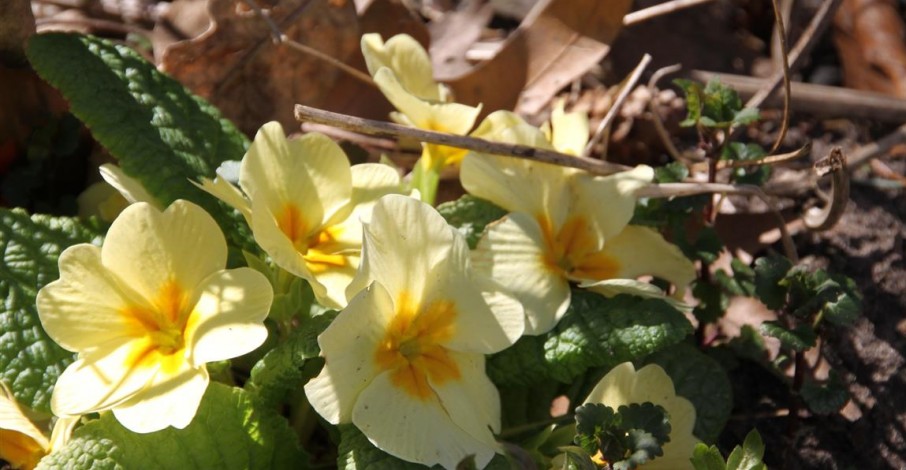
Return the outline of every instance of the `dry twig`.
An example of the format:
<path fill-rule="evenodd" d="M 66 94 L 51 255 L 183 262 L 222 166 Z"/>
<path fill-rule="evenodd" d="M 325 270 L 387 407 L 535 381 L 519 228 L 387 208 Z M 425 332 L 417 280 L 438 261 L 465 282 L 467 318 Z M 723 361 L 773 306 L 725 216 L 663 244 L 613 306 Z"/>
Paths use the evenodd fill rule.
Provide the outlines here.
<path fill-rule="evenodd" d="M 656 84 L 663 76 L 674 73 L 680 70 L 682 66 L 680 64 L 676 64 L 659 69 L 653 73 L 647 85 L 653 98 L 649 101 L 649 110 L 657 133 L 667 151 L 674 159 L 687 165 L 691 165 L 693 162 L 680 153 L 674 144 L 661 119 L 657 107 L 657 98 L 659 91 Z"/>
<path fill-rule="evenodd" d="M 623 21 L 623 26 L 631 26 L 654 18 L 663 15 L 672 13 L 687 8 L 713 1 L 714 0 L 672 0 L 664 3 L 632 12 L 624 16 Z"/>
<path fill-rule="evenodd" d="M 651 56 L 646 53 L 633 71 L 623 84 L 616 98 L 607 113 L 599 124 L 595 132 L 587 144 L 583 152 L 583 156 L 587 157 L 591 154 L 595 146 L 600 142 L 603 137 L 605 132 L 615 118 L 618 111 L 640 78 L 642 73 L 651 60 Z"/>
<path fill-rule="evenodd" d="M 790 80 L 790 70 L 786 34 L 783 17 L 783 12 L 777 0 L 772 0 L 779 42 L 782 67 L 784 92 L 783 109 L 783 113 L 781 127 L 775 142 L 768 153 L 775 153 L 782 143 L 786 135 L 788 128 L 790 116 L 791 89 Z"/>

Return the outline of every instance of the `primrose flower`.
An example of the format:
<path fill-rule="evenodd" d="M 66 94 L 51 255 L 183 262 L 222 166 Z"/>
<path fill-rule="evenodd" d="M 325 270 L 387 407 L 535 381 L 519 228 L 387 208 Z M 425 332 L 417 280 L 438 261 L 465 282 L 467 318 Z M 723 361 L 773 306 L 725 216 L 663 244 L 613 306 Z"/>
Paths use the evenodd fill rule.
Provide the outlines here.
<path fill-rule="evenodd" d="M 649 402 L 662 407 L 667 412 L 671 428 L 668 441 L 663 447 L 663 454 L 638 468 L 644 470 L 674 470 L 693 469 L 691 459 L 694 448 L 699 441 L 693 434 L 696 415 L 695 407 L 686 399 L 676 395 L 672 380 L 660 366 L 653 364 L 648 365 L 636 371 L 631 361 L 617 366 L 602 378 L 586 399 L 585 403 L 601 403 L 615 409 L 621 406 Z"/>
<path fill-rule="evenodd" d="M 576 282 L 582 287 L 610 296 L 623 292 L 646 296 L 662 296 L 662 292 L 654 286 L 633 280 L 642 275 L 657 276 L 673 283 L 680 293 L 695 276 L 694 267 L 675 246 L 666 242 L 660 234 L 648 228 L 628 225 L 636 203 L 635 193 L 653 180 L 653 170 L 646 166 L 609 176 L 595 176 L 578 170 L 520 159 L 471 154 L 463 162 L 460 178 L 465 189 L 472 194 L 490 201 L 510 212 L 506 217 L 488 226 L 473 254 L 473 262 L 478 270 L 501 282 L 524 305 L 527 317 L 526 334 L 541 334 L 553 328 L 566 311 L 570 302 L 570 282 Z M 509 112 L 498 112 L 490 115 L 474 133 L 487 139 L 546 148 L 551 146 L 540 131 Z"/>
<path fill-rule="evenodd" d="M 287 139 L 279 122 L 271 122 L 262 126 L 241 163 L 239 181 L 241 192 L 221 177 L 202 181 L 201 188 L 241 211 L 251 227 L 256 241 L 279 267 L 309 282 L 318 301 L 329 308 L 342 308 L 347 302 L 345 291 L 355 274 L 359 262 L 361 246 L 361 221 L 367 221 L 374 202 L 382 195 L 402 191 L 399 174 L 388 165 L 374 164 L 350 165 L 342 149 L 325 135 L 313 133 L 291 141 Z"/>
<path fill-rule="evenodd" d="M 498 392 L 485 373 L 485 356 L 508 347 L 521 335 L 525 317 L 517 301 L 499 293 L 491 281 L 471 278 L 468 247 L 464 239 L 431 206 L 410 198 L 393 195 L 383 197 L 375 206 L 371 222 L 365 226 L 362 268 L 349 289 L 358 293 L 317 340 L 326 363 L 320 374 L 304 387 L 313 408 L 330 423 L 354 423 L 375 446 L 398 458 L 431 466 L 437 464 L 452 470 L 463 459 L 473 454 L 480 469 L 500 450 L 492 434 L 500 431 L 500 405 Z"/>
<path fill-rule="evenodd" d="M 436 83 L 433 78 L 433 69 L 428 54 L 416 40 L 407 35 L 397 35 L 384 43 L 379 34 L 373 33 L 362 36 L 361 44 L 367 67 L 381 91 L 399 112 L 394 117 L 398 122 L 422 129 L 464 135 L 473 127 L 482 108 L 447 102 L 448 92 L 444 86 Z M 438 170 L 450 165 L 459 165 L 467 150 L 432 144 L 426 144 L 423 149 L 421 164 L 427 169 Z"/>
<path fill-rule="evenodd" d="M 127 205 L 139 202 L 146 202 L 159 207 L 154 197 L 150 195 L 139 181 L 126 175 L 120 168 L 115 165 L 107 163 L 100 166 L 99 171 L 104 181 L 93 184 L 78 196 L 79 216 L 85 218 L 92 216 L 96 216 L 107 222 L 112 222 Z"/>
<path fill-rule="evenodd" d="M 56 449 L 62 448 L 68 440 L 75 425 L 79 418 L 60 418 L 56 420 L 50 441 L 22 411 L 11 392 L 4 383 L 0 383 L 0 459 L 6 462 L 14 469 L 30 470 L 35 467 L 42 458 Z"/>
<path fill-rule="evenodd" d="M 250 268 L 226 269 L 227 249 L 224 236 L 210 215 L 194 204 L 179 199 L 162 212 L 143 202 L 128 206 L 111 225 L 102 248 L 83 243 L 64 250 L 59 259 L 60 278 L 41 289 L 37 297 L 38 315 L 47 334 L 64 348 L 79 354 L 75 362 L 62 373 L 54 388 L 50 404 L 54 414 L 66 418 L 109 409 L 126 428 L 144 434 L 169 427 L 184 428 L 192 421 L 209 381 L 204 363 L 232 358 L 252 351 L 265 341 L 267 331 L 263 324 L 274 296 L 267 278 Z"/>

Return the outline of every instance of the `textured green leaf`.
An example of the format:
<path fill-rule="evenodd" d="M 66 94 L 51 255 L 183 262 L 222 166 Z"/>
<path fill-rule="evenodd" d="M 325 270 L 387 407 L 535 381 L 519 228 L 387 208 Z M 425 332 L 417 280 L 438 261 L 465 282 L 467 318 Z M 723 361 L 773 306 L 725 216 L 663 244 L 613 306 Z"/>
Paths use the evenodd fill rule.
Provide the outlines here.
<path fill-rule="evenodd" d="M 75 243 L 92 242 L 99 243 L 101 230 L 84 225 L 75 219 L 36 215 L 30 216 L 22 210 L 0 210 L 0 300 L 0 379 L 9 386 L 20 403 L 39 411 L 49 412 L 49 400 L 53 385 L 66 366 L 73 361 L 74 355 L 60 347 L 49 338 L 40 324 L 35 304 L 35 298 L 39 289 L 59 277 L 57 259 L 62 250 Z"/>
<path fill-rule="evenodd" d="M 775 256 L 758 258 L 755 263 L 755 292 L 759 299 L 770 309 L 777 310 L 783 307 L 786 300 L 787 289 L 780 284 L 792 267 L 791 261 L 785 257 Z"/>
<path fill-rule="evenodd" d="M 819 383 L 807 378 L 801 390 L 801 394 L 811 411 L 818 414 L 829 414 L 838 412 L 847 402 L 850 398 L 849 393 L 845 385 L 836 373 L 832 370 L 828 381 L 823 384 Z"/>
<path fill-rule="evenodd" d="M 214 177 L 216 168 L 224 161 L 242 159 L 248 140 L 211 105 L 188 91 L 176 81 L 157 71 L 155 67 L 130 48 L 95 37 L 71 34 L 49 33 L 32 36 L 28 44 L 27 53 L 33 67 L 40 76 L 60 91 L 70 104 L 70 111 L 88 126 L 95 139 L 117 158 L 124 172 L 139 180 L 152 195 L 165 205 L 177 199 L 187 199 L 200 205 L 213 215 L 233 242 L 241 247 L 255 250 L 245 225 L 239 216 L 189 182 L 200 177 Z"/>
<path fill-rule="evenodd" d="M 445 218 L 447 222 L 465 236 L 470 248 L 474 249 L 483 231 L 488 224 L 503 217 L 506 211 L 490 202 L 470 195 L 465 195 L 455 201 L 451 201 L 437 206 L 438 212 Z"/>
<path fill-rule="evenodd" d="M 764 453 L 764 445 L 761 437 L 757 430 L 752 429 L 747 435 L 742 447 L 737 446 L 730 455 L 727 460 L 726 470 L 766 470 L 766 467 L 762 460 Z"/>
<path fill-rule="evenodd" d="M 37 468 L 77 468 L 122 469 L 152 468 L 163 469 L 281 469 L 307 468 L 307 457 L 296 445 L 297 438 L 284 419 L 271 409 L 257 402 L 245 391 L 217 383 L 211 383 L 191 424 L 183 430 L 171 428 L 148 434 L 133 433 L 121 426 L 109 412 L 77 429 L 68 445 L 43 459 Z"/>
<path fill-rule="evenodd" d="M 323 364 L 323 360 L 318 358 L 320 351 L 317 341 L 317 336 L 324 331 L 336 316 L 338 312 L 330 311 L 324 314 L 308 319 L 288 337 L 270 351 L 252 368 L 250 379 L 246 386 L 249 391 L 254 391 L 265 403 L 276 403 L 282 400 L 290 390 L 299 388 L 304 381 L 318 374 Z"/>
<path fill-rule="evenodd" d="M 550 380 L 567 383 L 591 367 L 611 366 L 645 356 L 678 342 L 693 331 L 691 325 L 685 317 L 664 301 L 623 295 L 610 298 L 586 291 L 574 290 L 570 307 L 564 317 L 554 329 L 544 335 L 523 337 L 511 347 L 490 357 L 488 363 L 488 376 L 499 386 L 529 385 Z"/>
<path fill-rule="evenodd" d="M 700 83 L 686 79 L 674 79 L 673 83 L 681 88 L 684 93 L 687 106 L 687 116 L 679 125 L 683 127 L 691 127 L 696 125 L 701 118 L 702 106 L 702 95 L 703 91 Z"/>
<path fill-rule="evenodd" d="M 337 465 L 338 469 L 355 470 L 415 470 L 428 468 L 426 466 L 405 461 L 392 456 L 373 446 L 369 440 L 353 424 L 342 424 L 337 427 L 340 433 L 339 455 Z"/>
<path fill-rule="evenodd" d="M 731 412 L 733 403 L 732 388 L 726 372 L 717 361 L 687 343 L 679 343 L 648 358 L 645 362 L 659 364 L 672 379 L 677 394 L 689 400 L 696 409 L 695 435 L 704 441 L 711 443 L 716 442 Z"/>
<path fill-rule="evenodd" d="M 723 457 L 718 449 L 715 445 L 710 446 L 710 447 L 702 443 L 697 443 L 693 452 L 692 463 L 695 470 L 726 470 L 726 464 Z"/>
<path fill-rule="evenodd" d="M 797 351 L 805 351 L 815 346 L 817 338 L 817 334 L 814 329 L 807 325 L 801 325 L 791 330 L 776 321 L 770 321 L 762 324 L 760 328 L 763 334 L 779 339 L 783 347 Z"/>

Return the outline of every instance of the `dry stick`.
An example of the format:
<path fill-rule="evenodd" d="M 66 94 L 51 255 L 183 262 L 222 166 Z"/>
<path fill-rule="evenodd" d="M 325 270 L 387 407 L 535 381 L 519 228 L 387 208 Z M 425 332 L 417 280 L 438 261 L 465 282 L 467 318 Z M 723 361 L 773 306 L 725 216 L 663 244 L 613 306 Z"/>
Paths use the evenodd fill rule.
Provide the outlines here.
<path fill-rule="evenodd" d="M 316 49 L 298 42 L 285 35 L 271 17 L 260 8 L 255 0 L 244 0 L 257 15 L 265 21 L 271 32 L 272 40 L 274 44 L 283 44 L 291 48 L 325 62 L 335 67 L 370 86 L 376 86 L 371 76 L 332 57 Z"/>
<path fill-rule="evenodd" d="M 811 151 L 811 144 L 810 142 L 799 149 L 791 152 L 781 154 L 771 155 L 759 159 L 749 160 L 721 160 L 717 162 L 716 170 L 743 168 L 753 166 L 774 165 L 796 159 L 806 155 Z M 692 171 L 707 171 L 710 162 L 699 162 L 692 166 Z"/>
<path fill-rule="evenodd" d="M 298 121 L 319 123 L 370 135 L 399 137 L 400 136 L 409 137 L 424 142 L 471 150 L 482 153 L 522 158 L 552 164 L 581 169 L 597 175 L 608 175 L 631 169 L 626 166 L 583 157 L 578 157 L 549 150 L 526 146 L 493 142 L 473 137 L 456 135 L 419 129 L 386 122 L 360 118 L 296 104 L 295 109 L 295 116 Z"/>
<path fill-rule="evenodd" d="M 679 71 L 682 67 L 679 63 L 656 70 L 651 77 L 647 85 L 653 98 L 649 101 L 649 110 L 657 133 L 667 151 L 675 160 L 690 166 L 693 162 L 680 153 L 674 144 L 662 121 L 658 112 L 656 98 L 659 92 L 657 85 L 658 81 L 664 76 Z"/>
<path fill-rule="evenodd" d="M 847 160 L 847 168 L 850 173 L 863 164 L 876 157 L 886 152 L 895 146 L 906 142 L 906 123 L 898 128 L 892 133 L 882 138 L 876 142 L 863 146 L 852 154 Z"/>
<path fill-rule="evenodd" d="M 50 18 L 36 19 L 36 26 L 50 26 L 54 25 L 69 26 L 82 26 L 91 28 L 97 30 L 128 34 L 126 33 L 138 34 L 146 37 L 150 37 L 152 32 L 148 30 L 135 26 L 114 21 L 86 17 L 77 19 L 75 18 Z"/>
<path fill-rule="evenodd" d="M 623 19 L 623 26 L 631 26 L 649 20 L 658 16 L 675 12 L 683 9 L 713 1 L 714 0 L 673 0 L 664 3 L 626 14 Z"/>
<path fill-rule="evenodd" d="M 763 201 L 778 220 L 778 227 L 781 233 L 781 238 L 785 254 L 794 264 L 798 264 L 799 260 L 798 254 L 790 234 L 786 226 L 786 222 L 773 200 L 759 187 L 750 185 L 737 185 L 718 183 L 664 183 L 645 187 L 636 192 L 637 197 L 660 197 L 689 196 L 701 194 L 737 194 L 755 196 Z"/>
<path fill-rule="evenodd" d="M 777 0 L 772 0 L 779 40 L 782 66 L 784 91 L 783 118 L 782 116 L 781 127 L 776 140 L 768 154 L 775 153 L 782 143 L 787 133 L 790 117 L 791 88 L 790 81 L 790 71 L 787 42 L 782 10 Z"/>
<path fill-rule="evenodd" d="M 619 109 L 625 101 L 629 94 L 640 78 L 642 73 L 651 60 L 651 56 L 646 53 L 622 86 L 614 102 L 598 126 L 594 134 L 587 144 L 582 155 L 587 158 L 594 148 L 601 140 L 605 131 L 610 125 L 616 116 Z"/>
<path fill-rule="evenodd" d="M 849 200 L 849 176 L 847 170 L 847 161 L 840 148 L 835 146 L 827 157 L 815 163 L 814 167 L 819 177 L 832 173 L 832 179 L 831 198 L 824 208 L 811 207 L 803 216 L 803 221 L 807 228 L 813 231 L 824 231 L 833 227 L 841 218 Z"/>
<path fill-rule="evenodd" d="M 792 50 L 789 55 L 789 73 L 794 73 L 800 65 L 800 59 L 809 53 L 816 43 L 816 41 L 828 26 L 833 14 L 842 2 L 842 0 L 826 0 L 821 5 L 810 23 Z M 746 103 L 746 107 L 760 107 L 770 94 L 774 92 L 784 79 L 784 71 L 779 71 L 772 75 L 767 85 L 758 92 Z"/>

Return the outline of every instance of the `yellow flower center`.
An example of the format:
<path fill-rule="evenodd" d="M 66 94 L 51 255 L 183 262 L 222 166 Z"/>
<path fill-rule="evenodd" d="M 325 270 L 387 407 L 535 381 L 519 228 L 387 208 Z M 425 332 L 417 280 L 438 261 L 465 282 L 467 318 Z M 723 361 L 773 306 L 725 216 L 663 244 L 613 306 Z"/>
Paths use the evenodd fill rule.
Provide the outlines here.
<path fill-rule="evenodd" d="M 337 237 L 342 233 L 342 228 L 334 226 L 312 233 L 296 203 L 287 202 L 277 216 L 278 227 L 290 240 L 297 251 L 302 254 L 308 268 L 313 274 L 319 274 L 332 268 L 348 266 L 349 261 L 345 255 L 341 253 L 345 248 L 337 241 Z"/>
<path fill-rule="evenodd" d="M 455 305 L 449 301 L 435 301 L 422 310 L 413 305 L 407 293 L 403 293 L 398 300 L 396 313 L 389 325 L 386 333 L 375 354 L 375 362 L 380 370 L 391 371 L 391 380 L 394 385 L 413 397 L 422 400 L 429 399 L 433 394 L 430 383 L 441 385 L 450 380 L 458 380 L 461 376 L 458 366 L 444 345 L 454 336 L 456 314 Z"/>
<path fill-rule="evenodd" d="M 0 429 L 0 460 L 6 461 L 14 468 L 29 470 L 33 469 L 37 465 L 38 461 L 46 455 L 46 450 L 32 438 L 22 433 L 12 430 Z"/>
<path fill-rule="evenodd" d="M 616 276 L 620 266 L 617 260 L 597 249 L 598 238 L 583 216 L 573 216 L 565 222 L 559 231 L 555 233 L 550 219 L 546 216 L 537 216 L 536 218 L 540 224 L 546 247 L 543 259 L 545 266 L 571 279 L 598 280 L 610 279 Z"/>
<path fill-rule="evenodd" d="M 190 323 L 195 317 L 186 292 L 179 283 L 171 279 L 160 288 L 157 295 L 152 301 L 150 306 L 129 305 L 121 312 L 131 325 L 130 335 L 136 338 L 126 362 L 129 369 L 157 364 L 161 365 L 165 372 L 174 372 L 183 361 L 186 341 L 186 332 Z"/>

